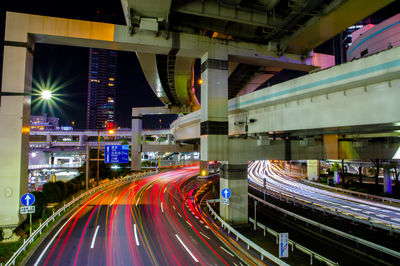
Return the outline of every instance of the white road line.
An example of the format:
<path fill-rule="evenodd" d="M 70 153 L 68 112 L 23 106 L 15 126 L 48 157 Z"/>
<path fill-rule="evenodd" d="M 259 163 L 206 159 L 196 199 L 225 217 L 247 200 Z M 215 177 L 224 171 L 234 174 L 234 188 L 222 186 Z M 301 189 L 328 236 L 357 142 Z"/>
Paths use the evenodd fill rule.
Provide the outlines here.
<path fill-rule="evenodd" d="M 163 209 L 163 203 L 161 201 L 161 208 L 162 214 L 164 212 Z"/>
<path fill-rule="evenodd" d="M 178 211 L 178 215 L 182 218 L 182 216 Z"/>
<path fill-rule="evenodd" d="M 139 246 L 139 242 L 137 234 L 136 224 L 134 224 L 134 229 L 135 239 L 137 246 Z"/>
<path fill-rule="evenodd" d="M 163 192 L 164 195 L 165 193 L 167 188 L 166 186 Z"/>
<path fill-rule="evenodd" d="M 175 206 L 173 204 L 173 209 L 176 210 Z"/>
<path fill-rule="evenodd" d="M 205 238 L 210 239 L 208 236 L 201 232 L 199 233 L 202 234 Z"/>
<path fill-rule="evenodd" d="M 83 206 L 77 210 L 64 224 L 56 233 L 42 252 L 37 260 L 34 265 L 35 266 L 37 266 L 48 249 L 57 236 L 61 231 L 68 223 L 84 206 Z"/>
<path fill-rule="evenodd" d="M 186 221 L 188 225 L 192 227 L 192 225 L 187 221 Z"/>
<path fill-rule="evenodd" d="M 192 253 L 183 242 L 177 234 L 175 234 L 177 238 L 182 245 L 191 256 L 194 260 L 195 262 L 199 262 L 196 258 Z"/>
<path fill-rule="evenodd" d="M 91 249 L 95 248 L 94 247 L 96 237 L 98 232 L 99 226 L 98 224 L 97 227 L 95 231 L 91 245 Z"/>
<path fill-rule="evenodd" d="M 109 206 L 112 206 L 113 204 L 117 199 L 116 197 Z"/>
<path fill-rule="evenodd" d="M 224 248 L 221 246 L 219 247 L 226 252 L 228 254 L 233 257 L 234 257 L 234 253 L 233 255 L 232 253 L 228 251 Z"/>

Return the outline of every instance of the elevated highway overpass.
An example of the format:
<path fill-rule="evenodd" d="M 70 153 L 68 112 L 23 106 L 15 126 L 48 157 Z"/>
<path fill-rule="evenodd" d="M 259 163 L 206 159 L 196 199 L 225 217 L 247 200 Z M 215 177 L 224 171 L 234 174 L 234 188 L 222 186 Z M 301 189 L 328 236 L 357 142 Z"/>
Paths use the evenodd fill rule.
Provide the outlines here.
<path fill-rule="evenodd" d="M 397 48 L 311 74 L 232 99 L 228 101 L 229 119 L 229 157 L 242 162 L 258 159 L 273 159 L 292 160 L 305 159 L 391 159 L 399 147 L 400 127 L 400 106 L 398 102 L 400 98 L 400 49 Z M 201 112 L 197 111 L 181 117 L 172 123 L 171 128 L 176 140 L 201 140 L 200 129 Z"/>

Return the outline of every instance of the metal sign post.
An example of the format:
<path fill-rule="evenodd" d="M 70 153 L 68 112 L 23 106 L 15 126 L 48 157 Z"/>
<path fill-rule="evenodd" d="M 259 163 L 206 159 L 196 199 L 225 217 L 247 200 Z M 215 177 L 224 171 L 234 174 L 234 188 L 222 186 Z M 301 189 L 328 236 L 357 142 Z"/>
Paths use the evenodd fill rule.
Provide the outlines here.
<path fill-rule="evenodd" d="M 264 177 L 263 182 L 263 186 L 264 198 L 264 202 L 266 199 L 266 190 L 265 192 L 266 188 L 266 180 Z"/>
<path fill-rule="evenodd" d="M 32 213 L 35 213 L 35 206 L 30 206 L 35 202 L 35 198 L 33 194 L 29 193 L 27 193 L 22 196 L 20 202 L 21 200 L 22 205 L 24 205 L 25 206 L 21 207 L 20 212 L 22 214 L 28 214 L 29 212 L 30 228 L 30 236 L 32 232 Z"/>
<path fill-rule="evenodd" d="M 254 200 L 254 231 L 256 231 L 257 225 L 256 214 L 257 202 L 258 201 Z"/>

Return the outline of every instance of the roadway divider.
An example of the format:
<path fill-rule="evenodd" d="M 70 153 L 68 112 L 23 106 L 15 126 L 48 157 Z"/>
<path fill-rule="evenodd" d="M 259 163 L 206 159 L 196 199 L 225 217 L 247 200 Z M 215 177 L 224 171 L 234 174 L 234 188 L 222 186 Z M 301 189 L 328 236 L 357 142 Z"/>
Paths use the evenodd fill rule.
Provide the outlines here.
<path fill-rule="evenodd" d="M 16 260 L 19 255 L 24 252 L 29 245 L 34 242 L 35 238 L 41 236 L 42 232 L 49 224 L 49 223 L 54 221 L 57 216 L 61 216 L 62 212 L 64 215 L 66 210 L 74 204 L 83 198 L 109 186 L 119 183 L 125 183 L 129 182 L 135 178 L 140 178 L 149 176 L 154 175 L 158 173 L 158 171 L 149 172 L 141 173 L 134 175 L 129 175 L 125 177 L 118 179 L 113 180 L 106 183 L 93 188 L 81 194 L 77 197 L 75 197 L 69 202 L 55 212 L 47 219 L 34 231 L 32 233 L 27 239 L 24 239 L 24 243 L 21 246 L 13 255 L 4 266 L 15 265 Z"/>
<path fill-rule="evenodd" d="M 382 222 L 373 220 L 371 217 L 364 217 L 352 214 L 353 213 L 344 212 L 340 210 L 331 208 L 324 206 L 293 196 L 286 194 L 276 190 L 271 189 L 267 189 L 268 193 L 275 197 L 281 199 L 279 200 L 285 199 L 288 204 L 291 200 L 295 205 L 297 201 L 297 203 L 302 205 L 302 206 L 311 208 L 312 210 L 316 210 L 333 215 L 352 221 L 353 223 L 356 222 L 364 224 L 369 225 L 371 229 L 374 227 L 382 229 L 389 231 L 390 235 L 394 233 L 400 234 L 400 227 L 390 224 L 386 224 Z M 249 186 L 261 192 L 265 191 L 254 186 L 249 183 Z"/>
<path fill-rule="evenodd" d="M 245 243 L 248 249 L 252 248 L 253 250 L 257 251 L 260 255 L 261 260 L 265 258 L 267 258 L 275 263 L 279 265 L 288 265 L 286 266 L 290 265 L 281 260 L 265 250 L 237 231 L 231 226 L 222 219 L 213 209 L 209 203 L 214 203 L 219 202 L 219 199 L 215 199 L 213 200 L 208 200 L 206 203 L 211 214 L 220 222 L 222 227 L 228 230 L 228 233 L 233 233 L 236 237 L 236 241 L 240 240 L 239 239 Z"/>
<path fill-rule="evenodd" d="M 304 217 L 291 212 L 267 202 L 260 198 L 249 193 L 249 197 L 254 199 L 263 204 L 294 218 L 295 220 L 299 220 L 311 225 L 315 226 L 321 230 L 325 230 L 326 231 L 355 242 L 355 243 L 364 245 L 365 246 L 400 259 L 400 252 L 387 248 L 369 241 L 356 237 L 352 235 L 333 228 L 319 223 L 310 219 Z"/>
<path fill-rule="evenodd" d="M 288 242 L 291 247 L 291 251 L 293 252 L 294 248 L 295 248 L 304 253 L 310 256 L 310 265 L 314 264 L 313 263 L 313 258 L 317 259 L 319 261 L 323 262 L 327 265 L 338 265 L 338 263 L 336 263 L 303 246 L 289 239 L 288 238 Z M 276 238 L 276 242 L 278 245 L 279 237 L 279 233 L 269 228 L 258 222 L 257 223 L 257 227 L 259 227 L 264 233 L 264 237 L 266 236 L 266 232 L 267 232 L 272 235 Z M 254 219 L 250 217 L 249 218 L 249 222 L 253 224 L 254 224 Z"/>
<path fill-rule="evenodd" d="M 387 197 L 383 197 L 355 191 L 339 188 L 334 187 L 314 182 L 307 180 L 301 180 L 301 182 L 306 184 L 309 185 L 317 187 L 321 187 L 328 190 L 333 191 L 339 192 L 353 196 L 362 197 L 366 199 L 374 200 L 379 202 L 393 204 L 393 203 L 400 204 L 400 200 L 398 199 L 391 198 Z"/>

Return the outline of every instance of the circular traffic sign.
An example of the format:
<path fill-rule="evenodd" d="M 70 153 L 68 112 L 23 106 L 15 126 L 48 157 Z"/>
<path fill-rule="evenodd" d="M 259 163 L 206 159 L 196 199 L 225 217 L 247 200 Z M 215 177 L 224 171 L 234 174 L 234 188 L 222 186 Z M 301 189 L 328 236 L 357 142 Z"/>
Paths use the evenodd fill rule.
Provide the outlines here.
<path fill-rule="evenodd" d="M 35 203 L 35 198 L 33 194 L 29 193 L 24 194 L 21 198 L 21 204 L 25 206 L 29 206 L 33 205 L 34 201 Z"/>

